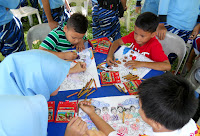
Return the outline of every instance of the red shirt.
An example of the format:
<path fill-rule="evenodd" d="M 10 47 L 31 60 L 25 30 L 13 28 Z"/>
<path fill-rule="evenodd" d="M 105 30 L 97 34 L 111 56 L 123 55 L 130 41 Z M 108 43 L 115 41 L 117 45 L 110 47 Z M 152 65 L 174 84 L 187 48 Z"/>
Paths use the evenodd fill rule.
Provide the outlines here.
<path fill-rule="evenodd" d="M 136 51 L 140 53 L 141 54 L 142 54 L 151 59 L 154 61 L 158 62 L 162 62 L 166 60 L 168 60 L 168 58 L 165 54 L 163 50 L 162 46 L 158 40 L 157 41 L 156 37 L 150 39 L 145 45 L 141 46 L 138 45 L 140 44 L 137 44 L 134 38 L 134 31 L 129 34 L 121 38 L 122 40 L 125 44 L 127 43 L 131 43 L 133 44 L 131 48 Z"/>

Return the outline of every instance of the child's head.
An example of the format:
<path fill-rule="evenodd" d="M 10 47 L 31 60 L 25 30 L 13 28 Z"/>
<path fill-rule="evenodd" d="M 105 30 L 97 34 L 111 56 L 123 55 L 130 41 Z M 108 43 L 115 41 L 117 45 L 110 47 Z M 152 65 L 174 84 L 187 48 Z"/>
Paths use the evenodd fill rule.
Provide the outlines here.
<path fill-rule="evenodd" d="M 159 23 L 159 18 L 154 14 L 150 12 L 145 12 L 138 16 L 137 20 L 136 18 L 134 33 L 134 38 L 138 44 L 142 46 L 143 45 L 156 35 L 156 30 Z"/>
<path fill-rule="evenodd" d="M 74 13 L 68 20 L 66 25 L 64 26 L 64 30 L 66 37 L 71 44 L 76 44 L 80 42 L 84 36 L 87 30 L 88 26 L 88 21 L 86 17 L 80 13 Z"/>
<path fill-rule="evenodd" d="M 145 80 L 138 88 L 139 92 L 140 108 L 139 112 L 143 120 L 151 126 L 154 130 L 164 128 L 168 130 L 174 130 L 182 128 L 186 123 L 188 123 L 195 113 L 198 105 L 193 88 L 190 85 L 186 80 L 180 77 L 173 75 L 169 73 L 167 73 L 160 76 L 155 77 Z"/>

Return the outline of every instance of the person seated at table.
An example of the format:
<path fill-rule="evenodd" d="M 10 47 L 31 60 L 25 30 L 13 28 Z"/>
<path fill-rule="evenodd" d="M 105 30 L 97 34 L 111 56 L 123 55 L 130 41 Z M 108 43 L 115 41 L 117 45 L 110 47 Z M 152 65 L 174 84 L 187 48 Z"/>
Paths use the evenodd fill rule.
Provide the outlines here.
<path fill-rule="evenodd" d="M 194 89 L 191 86 L 184 78 L 174 75 L 170 73 L 166 73 L 162 75 L 150 78 L 142 82 L 138 89 L 139 91 L 139 103 L 140 107 L 139 112 L 142 119 L 153 128 L 149 129 L 146 129 L 143 136 L 159 136 L 189 136 L 193 135 L 195 136 L 199 136 L 200 132 L 200 127 L 196 124 L 192 118 L 197 110 L 198 105 L 198 101 L 195 95 Z M 80 104 L 80 108 L 89 115 L 89 116 L 98 129 L 106 135 L 113 136 L 122 135 L 124 134 L 119 134 L 108 124 L 95 113 L 94 108 L 89 101 L 81 101 Z"/>
<path fill-rule="evenodd" d="M 86 64 L 84 63 L 77 63 L 74 67 L 70 68 L 70 62 L 68 62 L 59 58 L 53 54 L 45 51 L 39 50 L 28 50 L 30 51 L 25 51 L 17 53 L 12 54 L 5 58 L 0 65 L 0 95 L 17 95 L 30 96 L 34 95 L 41 94 L 45 97 L 47 101 L 49 100 L 51 95 L 52 96 L 57 95 L 59 89 L 61 84 L 67 76 L 68 74 L 77 73 L 81 72 L 86 70 Z"/>
<path fill-rule="evenodd" d="M 163 50 L 162 46 L 156 38 L 156 31 L 159 21 L 158 17 L 154 14 L 149 12 L 146 12 L 138 16 L 135 23 L 135 30 L 129 34 L 113 42 L 111 46 L 106 60 L 108 65 L 110 66 L 114 64 L 113 55 L 114 53 L 120 45 L 123 45 L 127 43 L 131 43 L 132 45 L 132 49 L 140 53 L 153 60 L 155 62 L 145 62 L 133 60 L 129 61 L 125 63 L 125 66 L 132 69 L 134 68 L 145 67 L 153 69 L 163 71 L 172 69 L 171 68 L 171 66 L 167 56 L 165 54 Z"/>
<path fill-rule="evenodd" d="M 40 95 L 30 96 L 8 95 L 0 95 L 0 110 L 1 108 L 0 117 L 0 135 L 3 136 L 47 136 L 48 114 L 48 107 L 47 102 L 44 96 Z M 87 132 L 87 123 L 83 121 L 78 117 L 74 117 L 68 124 L 65 131 L 65 136 L 80 136 Z"/>
<path fill-rule="evenodd" d="M 64 52 L 67 51 L 69 48 L 76 47 L 77 52 L 78 51 L 82 51 L 85 47 L 84 48 L 84 43 L 86 39 L 85 34 L 87 30 L 88 26 L 88 21 L 86 17 L 80 13 L 74 13 L 68 20 L 64 27 L 58 27 L 52 30 L 40 45 L 39 49 L 47 51 L 52 53 L 59 57 L 59 58 L 69 60 L 73 60 L 77 58 L 77 54 L 74 52 Z"/>

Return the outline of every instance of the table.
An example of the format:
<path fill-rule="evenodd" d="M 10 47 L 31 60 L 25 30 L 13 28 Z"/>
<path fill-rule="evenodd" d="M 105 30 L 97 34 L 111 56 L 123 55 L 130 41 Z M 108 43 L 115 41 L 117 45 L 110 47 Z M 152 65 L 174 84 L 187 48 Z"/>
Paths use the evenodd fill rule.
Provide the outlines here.
<path fill-rule="evenodd" d="M 99 88 L 98 87 L 97 91 L 96 91 L 88 97 L 88 99 L 93 98 L 101 97 L 116 96 L 127 95 L 125 94 L 120 92 L 113 86 L 104 86 Z M 66 125 L 67 127 L 67 123 L 59 123 L 49 122 L 48 125 L 48 136 L 64 136 Z M 66 96 L 67 96 L 77 91 L 78 90 L 72 90 L 70 91 L 60 91 L 57 95 L 50 98 L 50 101 L 55 101 L 55 111 L 57 110 L 57 106 L 59 102 L 59 101 L 72 100 L 77 100 L 77 96 L 76 95 L 69 98 L 66 98 Z M 106 54 L 98 53 L 94 53 L 96 64 L 99 64 L 104 61 L 107 56 Z M 155 76 L 161 75 L 165 72 L 162 71 L 152 70 L 142 79 L 146 79 Z M 56 115 L 56 113 L 53 114 Z"/>

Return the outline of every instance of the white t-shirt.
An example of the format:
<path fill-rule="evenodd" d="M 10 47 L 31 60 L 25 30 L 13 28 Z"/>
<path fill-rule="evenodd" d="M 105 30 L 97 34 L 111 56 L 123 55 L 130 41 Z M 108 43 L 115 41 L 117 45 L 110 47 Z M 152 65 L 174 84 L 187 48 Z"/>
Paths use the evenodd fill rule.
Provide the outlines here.
<path fill-rule="evenodd" d="M 153 129 L 152 128 L 148 130 L 145 130 L 144 134 L 148 136 L 195 136 L 195 134 L 197 134 L 198 129 L 196 125 L 196 124 L 193 119 L 189 119 L 191 120 L 184 126 L 180 129 L 170 132 L 153 132 Z M 109 136 L 126 136 L 126 134 L 119 133 L 116 131 L 114 131 L 110 133 Z"/>

